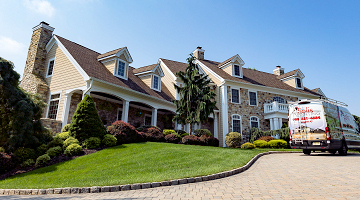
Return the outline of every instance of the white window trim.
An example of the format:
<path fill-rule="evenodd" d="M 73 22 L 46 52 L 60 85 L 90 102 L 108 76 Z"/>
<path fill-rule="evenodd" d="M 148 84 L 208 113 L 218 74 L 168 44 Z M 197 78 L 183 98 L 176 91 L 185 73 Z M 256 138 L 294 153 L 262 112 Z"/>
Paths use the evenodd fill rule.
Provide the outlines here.
<path fill-rule="evenodd" d="M 123 111 L 123 109 L 122 108 L 118 108 L 117 111 L 117 122 L 119 120 L 123 120 L 121 119 L 119 119 L 119 114 L 118 116 L 119 112 L 119 111 Z M 122 116 L 120 117 L 122 118 Z"/>
<path fill-rule="evenodd" d="M 114 76 L 127 80 L 128 78 L 128 64 L 127 62 L 123 60 L 118 58 L 117 60 L 116 58 L 116 61 L 114 69 Z M 123 62 L 125 64 L 124 69 L 124 76 L 121 76 L 117 74 L 118 70 L 119 62 Z"/>
<path fill-rule="evenodd" d="M 248 93 L 249 101 L 249 105 L 252 106 L 258 106 L 258 102 L 257 91 L 249 90 Z M 251 105 L 250 102 L 251 102 L 250 99 L 250 92 L 251 92 L 255 93 L 256 97 L 256 105 Z"/>
<path fill-rule="evenodd" d="M 237 119 L 235 120 L 240 120 L 240 133 L 242 138 L 242 132 L 243 128 L 242 123 L 242 117 L 241 116 L 237 114 L 234 114 L 231 116 L 232 130 L 231 132 L 234 132 L 234 123 L 233 125 L 234 119 L 233 120 L 234 116 L 239 116 L 240 118 L 241 119 Z"/>
<path fill-rule="evenodd" d="M 236 104 L 241 104 L 240 89 L 240 88 L 230 88 L 231 93 L 230 91 L 231 95 L 231 103 Z M 232 91 L 233 89 L 236 90 L 238 90 L 239 98 L 239 102 L 233 102 L 233 100 L 232 95 L 233 97 Z"/>
<path fill-rule="evenodd" d="M 285 102 L 281 104 L 286 104 L 286 99 L 282 97 L 278 96 L 274 96 L 272 100 L 274 101 L 274 97 L 278 97 L 283 99 L 284 101 Z M 278 103 L 280 103 L 279 101 Z"/>
<path fill-rule="evenodd" d="M 57 113 L 55 119 L 55 120 L 59 120 L 57 119 L 58 117 L 60 106 L 62 94 L 62 91 L 57 91 L 55 92 L 51 92 L 49 95 L 48 105 L 47 107 L 46 118 L 49 118 L 49 110 L 51 98 L 51 96 L 56 94 L 60 94 L 59 98 L 58 99 L 59 101 Z"/>
<path fill-rule="evenodd" d="M 251 122 L 251 118 L 254 118 L 252 117 L 257 118 L 258 125 L 258 129 L 260 129 L 260 124 L 259 117 L 255 116 L 250 116 L 250 121 L 249 119 L 250 123 L 250 127 L 249 125 L 251 131 L 252 128 L 251 125 L 252 120 Z"/>
<path fill-rule="evenodd" d="M 144 117 L 144 126 L 146 122 L 146 117 L 150 117 L 151 118 L 150 122 L 152 122 L 152 115 L 148 114 L 145 114 Z M 151 123 L 150 124 L 151 126 Z"/>
<path fill-rule="evenodd" d="M 54 72 L 55 66 L 55 61 L 56 57 L 49 59 L 46 72 L 46 78 L 52 77 Z M 48 75 L 50 64 L 51 61 L 54 61 L 53 70 L 51 75 Z"/>
<path fill-rule="evenodd" d="M 151 89 L 155 90 L 159 92 L 161 92 L 161 77 L 155 74 L 154 73 L 151 77 Z M 158 88 L 154 88 L 153 85 L 155 75 L 158 79 Z"/>
<path fill-rule="evenodd" d="M 297 89 L 302 89 L 303 90 L 304 89 L 303 84 L 303 82 L 301 78 L 299 77 L 295 77 L 295 85 Z M 301 84 L 301 87 L 298 87 L 297 80 L 298 79 L 299 79 Z"/>
<path fill-rule="evenodd" d="M 242 67 L 241 66 L 237 64 L 233 64 L 232 67 L 233 76 L 235 77 L 242 78 Z M 235 66 L 238 66 L 239 68 L 239 75 L 235 75 Z"/>

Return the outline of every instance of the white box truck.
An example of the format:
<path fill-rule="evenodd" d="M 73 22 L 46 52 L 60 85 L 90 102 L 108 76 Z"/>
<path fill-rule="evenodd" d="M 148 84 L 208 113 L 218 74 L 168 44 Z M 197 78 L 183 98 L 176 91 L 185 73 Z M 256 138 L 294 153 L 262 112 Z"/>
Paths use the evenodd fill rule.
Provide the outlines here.
<path fill-rule="evenodd" d="M 310 155 L 311 151 L 327 151 L 334 154 L 338 151 L 340 155 L 347 155 L 348 148 L 360 151 L 360 134 L 359 128 L 350 112 L 345 108 L 346 104 L 330 99 L 315 99 L 313 100 L 303 100 L 289 103 L 289 122 L 288 120 L 290 139 L 290 147 L 296 149 L 303 149 L 303 153 Z"/>

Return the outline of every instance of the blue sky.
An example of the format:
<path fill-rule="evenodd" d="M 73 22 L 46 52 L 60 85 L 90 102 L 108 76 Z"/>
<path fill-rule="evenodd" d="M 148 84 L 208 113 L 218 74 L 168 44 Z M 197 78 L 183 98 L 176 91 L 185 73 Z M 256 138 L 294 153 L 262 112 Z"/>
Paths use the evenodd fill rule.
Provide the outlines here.
<path fill-rule="evenodd" d="M 245 67 L 255 68 L 261 71 L 272 73 L 276 65 L 281 65 L 286 72 L 299 68 L 305 74 L 304 85 L 311 89 L 319 87 L 329 97 L 347 103 L 351 112 L 360 116 L 360 108 L 357 103 L 360 99 L 359 89 L 360 35 L 360 1 L 305 1 L 273 1 L 269 0 L 257 1 L 184 1 L 153 0 L 145 1 L 100 1 L 68 0 L 58 1 L 30 0 L 16 1 L 0 0 L 1 9 L 0 16 L 0 56 L 14 62 L 16 71 L 22 74 L 23 72 L 33 27 L 44 21 L 48 22 L 55 29 L 54 33 L 75 42 L 101 53 L 127 46 L 134 61 L 131 65 L 136 68 L 156 63 L 159 58 L 163 58 L 185 62 L 188 55 L 198 46 L 202 46 L 205 51 L 205 59 L 221 62 L 238 53 L 245 62 Z"/>

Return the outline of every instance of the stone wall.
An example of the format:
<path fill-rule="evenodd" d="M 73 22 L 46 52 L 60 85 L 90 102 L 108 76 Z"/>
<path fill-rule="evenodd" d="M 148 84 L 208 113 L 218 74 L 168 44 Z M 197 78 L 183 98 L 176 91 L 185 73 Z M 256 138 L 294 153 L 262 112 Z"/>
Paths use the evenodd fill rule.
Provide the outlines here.
<path fill-rule="evenodd" d="M 160 114 L 158 111 L 157 122 L 157 126 L 163 130 L 164 129 L 173 129 L 175 128 L 175 124 L 172 120 L 174 116 L 173 114 L 168 113 Z"/>
<path fill-rule="evenodd" d="M 129 108 L 128 122 L 136 128 L 141 126 L 145 124 L 145 115 L 152 115 L 152 112 L 147 110 L 144 110 L 139 108 L 131 107 L 131 104 Z"/>
<path fill-rule="evenodd" d="M 117 119 L 118 108 L 122 108 L 122 104 L 111 102 L 96 98 L 93 98 L 94 101 L 100 118 L 104 124 L 104 125 L 109 126 L 114 122 L 118 120 Z"/>
<path fill-rule="evenodd" d="M 40 119 L 41 121 L 43 126 L 49 129 L 51 129 L 51 131 L 53 134 L 54 136 L 57 133 L 61 132 L 62 126 L 62 122 L 59 120 L 52 119 L 46 118 L 42 118 Z"/>
<path fill-rule="evenodd" d="M 71 97 L 70 105 L 69 110 L 68 118 L 67 120 L 67 124 L 70 124 L 73 116 L 76 110 L 77 106 L 77 105 L 82 99 L 82 94 L 74 93 L 73 93 Z"/>
<path fill-rule="evenodd" d="M 257 95 L 258 105 L 256 106 L 249 106 L 249 100 L 248 89 L 240 88 L 240 103 L 238 104 L 231 103 L 231 89 L 228 85 L 227 91 L 228 95 L 227 94 L 228 100 L 228 118 L 229 132 L 233 131 L 232 130 L 232 115 L 237 114 L 241 116 L 242 127 L 242 135 L 245 143 L 249 141 L 250 133 L 250 117 L 254 116 L 259 118 L 259 125 L 261 130 L 270 130 L 270 121 L 265 119 L 264 118 L 264 103 L 270 103 L 275 96 L 281 97 L 287 101 L 297 101 L 297 97 L 286 96 L 267 92 L 257 91 Z M 228 133 L 223 133 L 226 134 Z"/>

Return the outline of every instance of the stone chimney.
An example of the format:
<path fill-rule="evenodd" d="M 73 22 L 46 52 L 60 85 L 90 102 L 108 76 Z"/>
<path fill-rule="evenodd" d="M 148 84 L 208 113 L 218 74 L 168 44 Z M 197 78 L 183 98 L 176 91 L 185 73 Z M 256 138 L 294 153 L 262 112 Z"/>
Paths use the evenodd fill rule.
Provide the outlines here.
<path fill-rule="evenodd" d="M 29 48 L 25 67 L 24 72 L 20 86 L 25 90 L 29 92 L 36 93 L 40 93 L 43 97 L 44 101 L 46 100 L 48 91 L 48 86 L 45 80 L 45 76 L 47 68 L 45 61 L 46 61 L 46 55 L 47 53 L 45 48 L 47 44 L 52 37 L 52 35 L 54 28 L 49 26 L 49 24 L 45 22 L 41 22 L 41 23 L 33 28 L 33 32 Z"/>
<path fill-rule="evenodd" d="M 193 53 L 194 57 L 195 57 L 200 60 L 204 60 L 204 52 L 206 51 L 201 48 L 203 47 L 198 46 L 196 50 L 193 51 Z"/>
<path fill-rule="evenodd" d="M 284 73 L 284 68 L 281 68 L 281 66 L 276 66 L 276 69 L 273 70 L 274 74 L 275 75 L 280 76 L 278 75 L 283 75 Z"/>

